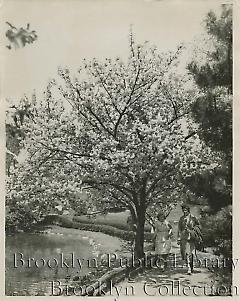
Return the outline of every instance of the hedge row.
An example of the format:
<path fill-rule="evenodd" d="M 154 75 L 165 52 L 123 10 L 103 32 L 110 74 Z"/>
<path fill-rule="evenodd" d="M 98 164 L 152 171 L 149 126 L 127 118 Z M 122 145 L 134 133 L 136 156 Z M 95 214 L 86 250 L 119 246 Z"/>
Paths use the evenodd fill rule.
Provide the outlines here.
<path fill-rule="evenodd" d="M 73 217 L 73 221 L 76 222 L 83 224 L 91 224 L 96 225 L 94 224 L 101 225 L 112 226 L 112 227 L 129 232 L 129 226 L 126 222 L 125 224 L 116 223 L 108 221 L 101 221 L 97 220 L 97 221 L 93 219 L 89 219 L 83 218 L 76 216 L 77 217 Z M 145 232 L 150 232 L 151 229 L 150 226 L 145 226 Z"/>
<path fill-rule="evenodd" d="M 72 221 L 70 221 L 66 219 L 61 219 L 60 224 L 62 226 L 67 228 L 71 228 L 83 230 L 96 232 L 100 232 L 106 234 L 123 239 L 123 240 L 132 241 L 134 238 L 135 233 L 132 231 L 127 231 L 108 225 L 104 225 L 87 223 L 83 223 Z M 152 241 L 153 239 L 153 235 L 146 231 L 144 236 L 146 241 Z"/>
<path fill-rule="evenodd" d="M 123 224 L 111 222 L 105 221 L 101 221 L 93 219 L 89 219 L 76 216 L 77 217 L 73 217 L 73 221 L 76 222 L 86 224 L 92 224 L 103 225 L 112 226 L 112 227 L 127 231 L 129 231 L 129 227 L 127 223 Z"/>

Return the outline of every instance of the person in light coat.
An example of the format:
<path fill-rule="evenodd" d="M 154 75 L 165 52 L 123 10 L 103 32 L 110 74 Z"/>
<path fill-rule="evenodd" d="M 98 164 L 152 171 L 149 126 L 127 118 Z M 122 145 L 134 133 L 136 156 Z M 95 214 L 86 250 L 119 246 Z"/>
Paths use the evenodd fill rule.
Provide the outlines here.
<path fill-rule="evenodd" d="M 159 260 L 163 263 L 161 266 L 162 270 L 165 270 L 167 267 L 167 258 L 171 250 L 172 227 L 168 221 L 167 222 L 166 217 L 163 212 L 159 213 L 157 217 L 157 221 L 154 226 L 155 230 L 154 236 L 155 240 L 155 253 L 157 256 L 157 260 Z"/>

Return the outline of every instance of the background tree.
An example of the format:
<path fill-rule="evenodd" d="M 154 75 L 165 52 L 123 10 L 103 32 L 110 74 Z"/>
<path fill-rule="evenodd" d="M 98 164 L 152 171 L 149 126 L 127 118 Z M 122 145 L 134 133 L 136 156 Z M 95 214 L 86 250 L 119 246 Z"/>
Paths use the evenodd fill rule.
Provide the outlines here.
<path fill-rule="evenodd" d="M 30 104 L 26 98 L 21 98 L 19 105 L 9 103 L 8 105 L 9 107 L 6 113 L 6 123 L 5 121 L 6 129 L 6 172 L 9 177 L 10 173 L 10 169 L 12 168 L 14 169 L 16 164 L 18 161 L 18 157 L 22 149 L 21 144 L 25 136 L 24 130 L 23 130 L 22 126 L 26 118 L 31 118 L 30 113 Z M 33 94 L 33 99 L 35 96 Z"/>
<path fill-rule="evenodd" d="M 195 192 L 206 197 L 214 213 L 223 207 L 231 204 L 232 190 L 232 5 L 223 5 L 220 17 L 213 12 L 209 12 L 205 20 L 205 26 L 208 36 L 205 41 L 205 45 L 197 44 L 195 51 L 195 59 L 188 65 L 188 69 L 193 76 L 196 83 L 202 92 L 193 105 L 193 116 L 198 125 L 197 133 L 205 142 L 212 149 L 220 153 L 223 159 L 222 166 L 211 173 L 205 173 L 196 177 L 189 182 Z"/>
<path fill-rule="evenodd" d="M 210 173 L 206 172 L 188 179 L 188 185 L 197 194 L 206 198 L 208 202 L 209 206 L 202 210 L 201 223 L 202 221 L 205 245 L 213 248 L 215 253 L 226 258 L 232 258 L 232 149 L 232 43 L 232 5 L 223 5 L 220 17 L 213 12 L 209 12 L 205 21 L 205 27 L 208 34 L 208 39 L 206 43 L 207 48 L 202 47 L 200 42 L 196 49 L 197 53 L 201 52 L 202 59 L 204 54 L 204 59 L 199 60 L 199 55 L 196 55 L 194 60 L 188 66 L 189 71 L 193 76 L 202 93 L 201 97 L 198 97 L 193 106 L 193 116 L 198 126 L 197 132 L 211 149 L 217 151 L 221 156 L 223 161 L 220 168 L 219 167 Z M 230 286 L 232 283 L 232 266 L 230 265 L 225 269 L 216 269 L 215 273 L 219 283 L 223 283 Z"/>
<path fill-rule="evenodd" d="M 43 212 L 43 208 L 47 209 L 54 200 L 55 193 L 50 186 L 58 182 L 58 178 L 62 177 L 61 186 L 56 185 L 61 197 L 66 189 L 69 181 L 75 185 L 74 191 L 90 184 L 89 195 L 94 191 L 99 191 L 101 206 L 108 208 L 109 204 L 129 208 L 133 221 L 137 224 L 135 254 L 139 257 L 143 257 L 144 235 L 144 227 L 147 210 L 158 204 L 165 208 L 176 200 L 163 197 L 167 194 L 180 192 L 182 188 L 181 180 L 185 175 L 190 175 L 197 170 L 212 168 L 214 164 L 210 158 L 210 149 L 200 142 L 195 143 L 195 137 L 189 136 L 186 128 L 192 102 L 197 98 L 195 88 L 188 89 L 189 77 L 174 75 L 181 47 L 174 53 L 159 55 L 156 50 L 145 45 L 136 46 L 131 36 L 129 58 L 125 63 L 118 58 L 114 60 L 108 59 L 101 63 L 94 59 L 90 62 L 84 61 L 78 78 L 72 78 L 68 69 L 58 69 L 62 84 L 52 81 L 45 92 L 45 99 L 31 104 L 31 118 L 24 125 L 26 135 L 24 145 L 29 154 L 24 166 L 20 166 L 16 174 L 9 183 L 8 203 L 23 206 L 35 206 L 37 212 Z M 35 197 L 36 188 L 40 193 Z"/>

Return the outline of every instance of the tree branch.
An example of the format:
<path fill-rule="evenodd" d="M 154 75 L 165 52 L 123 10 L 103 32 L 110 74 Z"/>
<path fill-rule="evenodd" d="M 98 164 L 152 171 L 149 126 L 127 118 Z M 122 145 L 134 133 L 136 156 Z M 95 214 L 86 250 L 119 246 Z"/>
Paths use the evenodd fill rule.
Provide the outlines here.
<path fill-rule="evenodd" d="M 39 141 L 38 143 L 39 143 L 45 147 L 47 149 L 54 152 L 60 152 L 65 154 L 69 154 L 73 156 L 81 158 L 82 157 L 86 157 L 91 158 L 93 157 L 88 154 L 82 154 L 69 151 L 64 150 L 57 148 L 52 148 Z"/>
<path fill-rule="evenodd" d="M 108 134 L 116 139 L 116 138 L 112 132 L 105 126 L 103 122 L 100 118 L 100 116 L 99 118 L 95 112 L 94 113 L 90 106 L 85 107 L 88 109 L 88 110 L 94 117 L 99 123 L 102 127 Z"/>
<path fill-rule="evenodd" d="M 80 110 L 79 106 L 76 105 L 77 110 L 80 115 L 84 117 L 87 122 L 94 128 L 98 130 L 100 132 L 101 132 L 100 128 L 94 123 L 92 123 L 91 119 L 90 121 L 87 115 L 81 110 Z M 81 95 L 79 90 L 75 87 L 74 87 L 72 83 L 70 82 L 71 87 L 76 91 L 79 97 L 83 102 L 84 100 Z M 64 93 L 63 96 L 68 102 L 73 108 L 74 106 L 70 101 L 65 95 Z"/>
<path fill-rule="evenodd" d="M 109 97 L 113 106 L 116 111 L 120 114 L 120 111 L 114 103 L 114 102 L 113 98 L 111 94 L 107 88 L 106 85 L 97 69 L 95 67 L 95 71 L 96 71 L 102 85 L 102 86 Z"/>
<path fill-rule="evenodd" d="M 128 101 L 127 101 L 125 106 L 121 113 L 120 114 L 118 119 L 115 125 L 114 131 L 114 135 L 116 138 L 117 134 L 118 127 L 119 125 L 121 120 L 127 109 L 128 108 L 131 101 L 132 96 L 134 92 L 136 85 L 137 82 L 139 77 L 140 71 L 140 66 L 139 66 L 136 77 L 134 83 L 133 87 L 130 93 Z"/>
<path fill-rule="evenodd" d="M 191 133 L 186 136 L 185 139 L 186 140 L 192 137 L 198 133 L 195 131 Z"/>
<path fill-rule="evenodd" d="M 170 125 L 177 120 L 178 120 L 182 117 L 190 113 L 191 113 L 190 109 L 189 111 L 187 111 L 179 115 L 178 115 L 170 121 L 166 124 L 169 125 Z"/>

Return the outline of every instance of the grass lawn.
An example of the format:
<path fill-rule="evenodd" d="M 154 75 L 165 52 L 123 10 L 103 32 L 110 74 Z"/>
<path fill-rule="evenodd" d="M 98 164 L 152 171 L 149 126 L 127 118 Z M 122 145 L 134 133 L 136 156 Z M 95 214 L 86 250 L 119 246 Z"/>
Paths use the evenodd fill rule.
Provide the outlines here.
<path fill-rule="evenodd" d="M 79 216 L 75 216 L 74 219 L 75 221 L 85 223 L 92 222 L 90 223 L 98 224 L 107 225 L 122 229 L 128 230 L 127 219 L 130 214 L 130 213 L 127 209 L 126 211 L 118 213 L 110 213 L 103 215 L 98 215 L 95 217 Z M 181 206 L 179 204 L 177 207 L 173 209 L 167 219 L 172 225 L 173 227 L 174 238 L 175 237 L 177 236 L 177 228 L 179 219 L 182 214 Z M 191 213 L 196 216 L 199 216 L 199 210 L 201 206 L 197 205 L 193 205 L 195 206 L 191 206 Z M 149 232 L 151 228 L 147 222 L 145 228 Z"/>
<path fill-rule="evenodd" d="M 127 219 L 129 215 L 129 211 L 123 211 L 125 212 L 115 213 L 109 213 L 104 215 L 100 215 L 100 214 L 95 217 L 81 216 L 76 216 L 75 215 L 74 220 L 79 222 L 86 223 L 90 221 L 94 222 L 94 224 L 102 224 L 114 226 L 121 226 L 119 227 L 126 225 L 127 227 Z"/>

